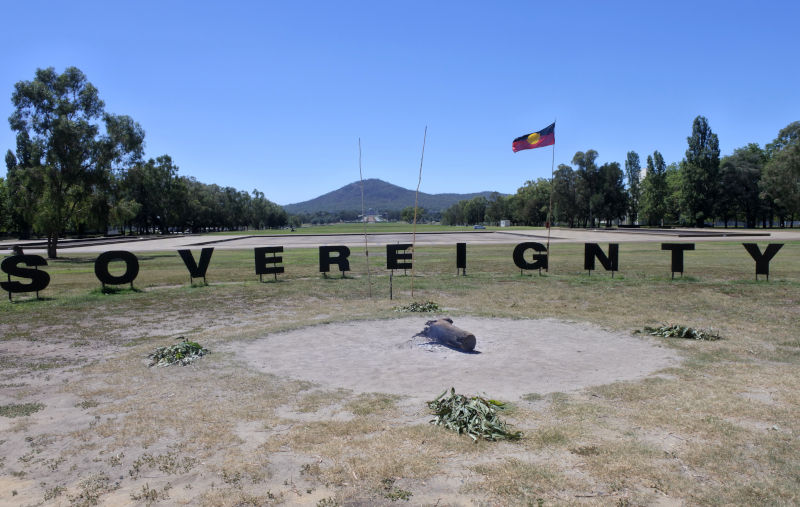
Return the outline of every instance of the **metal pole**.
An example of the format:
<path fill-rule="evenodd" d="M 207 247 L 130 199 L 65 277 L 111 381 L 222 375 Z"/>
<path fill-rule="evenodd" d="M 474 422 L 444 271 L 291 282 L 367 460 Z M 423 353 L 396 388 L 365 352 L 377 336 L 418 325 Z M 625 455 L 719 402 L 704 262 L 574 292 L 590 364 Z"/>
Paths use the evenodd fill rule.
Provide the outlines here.
<path fill-rule="evenodd" d="M 551 181 L 550 199 L 548 211 L 547 228 L 547 239 L 546 243 L 547 255 L 547 265 L 546 272 L 549 272 L 549 265 L 550 243 L 550 233 L 552 226 L 552 205 L 553 201 L 554 179 L 554 155 L 555 141 L 552 146 L 551 176 Z M 554 121 L 554 127 L 555 125 L 555 119 Z"/>

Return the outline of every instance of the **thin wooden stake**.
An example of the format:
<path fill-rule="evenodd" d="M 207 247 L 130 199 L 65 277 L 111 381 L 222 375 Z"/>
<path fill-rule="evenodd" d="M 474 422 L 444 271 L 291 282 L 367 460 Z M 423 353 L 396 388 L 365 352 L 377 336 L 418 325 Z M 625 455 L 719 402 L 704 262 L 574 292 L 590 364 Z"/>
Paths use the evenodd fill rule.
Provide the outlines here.
<path fill-rule="evenodd" d="M 554 155 L 555 141 L 552 145 L 551 177 L 550 184 L 551 182 L 550 198 L 549 203 L 547 225 L 547 239 L 546 243 L 547 259 L 547 265 L 546 272 L 549 272 L 549 268 L 550 240 L 550 233 L 552 226 L 552 205 L 553 201 L 554 179 Z M 554 119 L 554 129 L 556 122 Z"/>
<path fill-rule="evenodd" d="M 359 151 L 359 170 L 361 186 L 361 199 L 362 217 L 364 232 L 365 253 L 368 278 L 368 287 L 369 297 L 372 298 L 370 265 L 369 258 L 367 234 L 367 225 L 365 212 L 363 179 L 362 166 L 361 162 L 362 158 L 361 142 L 359 137 L 358 141 Z"/>
<path fill-rule="evenodd" d="M 411 259 L 412 263 L 411 272 L 411 298 L 414 299 L 414 271 L 415 267 L 414 260 L 417 216 L 418 204 L 418 195 L 421 182 L 423 163 L 427 132 L 427 124 L 425 127 L 419 171 L 418 183 L 415 195 L 414 217 L 413 224 L 412 242 Z"/>

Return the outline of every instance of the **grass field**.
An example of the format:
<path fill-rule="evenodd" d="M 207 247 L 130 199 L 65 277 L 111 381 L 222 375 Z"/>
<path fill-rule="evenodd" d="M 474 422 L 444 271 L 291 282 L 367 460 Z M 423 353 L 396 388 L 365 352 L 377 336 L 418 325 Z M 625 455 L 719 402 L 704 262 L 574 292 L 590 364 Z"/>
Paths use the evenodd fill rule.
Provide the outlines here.
<path fill-rule="evenodd" d="M 396 273 L 392 279 L 394 300 L 389 300 L 389 277 L 381 251 L 371 252 L 371 299 L 363 250 L 353 249 L 348 277 L 320 277 L 316 249 L 291 249 L 283 253 L 285 272 L 277 282 L 260 283 L 253 270 L 253 251 L 214 251 L 206 285 L 190 285 L 187 272 L 176 252 L 138 254 L 141 267 L 135 289 L 103 294 L 93 272 L 93 256 L 73 256 L 49 262 L 51 284 L 38 299 L 22 297 L 0 303 L 0 429 L 0 504 L 184 503 L 210 505 L 308 504 L 319 505 L 410 503 L 416 505 L 549 505 L 554 504 L 643 505 L 796 504 L 800 499 L 800 331 L 800 243 L 787 243 L 771 263 L 771 281 L 754 281 L 754 263 L 740 243 L 700 243 L 685 257 L 685 277 L 671 281 L 668 255 L 656 243 L 620 245 L 620 272 L 614 276 L 598 271 L 589 276 L 582 270 L 583 245 L 555 245 L 549 274 L 520 273 L 511 260 L 512 246 L 469 246 L 467 276 L 456 276 L 454 246 L 417 248 L 413 300 L 438 302 L 449 314 L 532 319 L 548 317 L 593 324 L 624 333 L 668 322 L 715 329 L 725 338 L 717 343 L 660 338 L 661 345 L 680 352 L 684 362 L 640 381 L 593 386 L 574 392 L 534 392 L 511 402 L 506 419 L 525 434 L 521 442 L 477 442 L 427 424 L 426 407 L 410 407 L 398 396 L 325 389 L 305 381 L 274 377 L 249 368 L 225 351 L 269 333 L 329 322 L 397 317 L 396 306 L 410 302 L 411 277 Z M 147 353 L 181 336 L 202 343 L 212 352 L 189 367 L 147 368 Z"/>

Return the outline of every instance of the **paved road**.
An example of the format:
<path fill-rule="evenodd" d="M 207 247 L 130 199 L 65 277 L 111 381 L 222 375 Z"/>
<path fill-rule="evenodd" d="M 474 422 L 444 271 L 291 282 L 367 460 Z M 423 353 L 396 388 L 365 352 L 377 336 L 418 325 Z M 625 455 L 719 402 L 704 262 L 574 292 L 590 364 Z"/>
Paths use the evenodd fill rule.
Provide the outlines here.
<path fill-rule="evenodd" d="M 282 246 L 286 248 L 312 248 L 322 245 L 343 245 L 355 247 L 364 245 L 364 237 L 360 234 L 307 235 L 299 233 L 276 235 L 189 235 L 111 238 L 101 238 L 90 240 L 62 240 L 59 244 L 59 251 L 73 253 L 98 253 L 111 250 L 126 250 L 135 252 L 158 251 L 169 251 L 184 248 L 250 249 L 260 246 Z M 731 241 L 767 243 L 780 243 L 790 241 L 800 241 L 800 230 L 729 230 L 719 229 L 707 230 L 693 229 L 647 230 L 629 229 L 595 230 L 554 228 L 551 232 L 551 243 L 565 243 L 680 242 Z M 416 244 L 421 245 L 453 245 L 459 242 L 471 244 L 515 244 L 527 241 L 546 243 L 546 232 L 542 230 L 518 231 L 503 231 L 425 232 L 416 234 Z M 412 233 L 380 233 L 367 235 L 370 246 L 412 242 Z M 0 255 L 9 255 L 14 244 L 22 245 L 26 253 L 37 254 L 47 253 L 42 241 L 2 241 L 0 245 Z"/>

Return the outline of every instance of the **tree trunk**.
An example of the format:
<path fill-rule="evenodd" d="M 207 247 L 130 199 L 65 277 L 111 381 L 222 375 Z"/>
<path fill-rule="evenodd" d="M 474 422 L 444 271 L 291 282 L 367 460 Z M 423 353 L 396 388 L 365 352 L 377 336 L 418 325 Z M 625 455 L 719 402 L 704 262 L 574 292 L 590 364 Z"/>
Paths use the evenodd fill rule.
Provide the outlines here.
<path fill-rule="evenodd" d="M 474 335 L 453 325 L 452 319 L 448 318 L 428 321 L 425 329 L 421 334 L 443 345 L 468 352 L 474 351 L 476 343 L 476 339 Z"/>
<path fill-rule="evenodd" d="M 53 259 L 57 258 L 57 251 L 58 233 L 49 233 L 47 237 L 47 252 L 48 258 Z"/>

